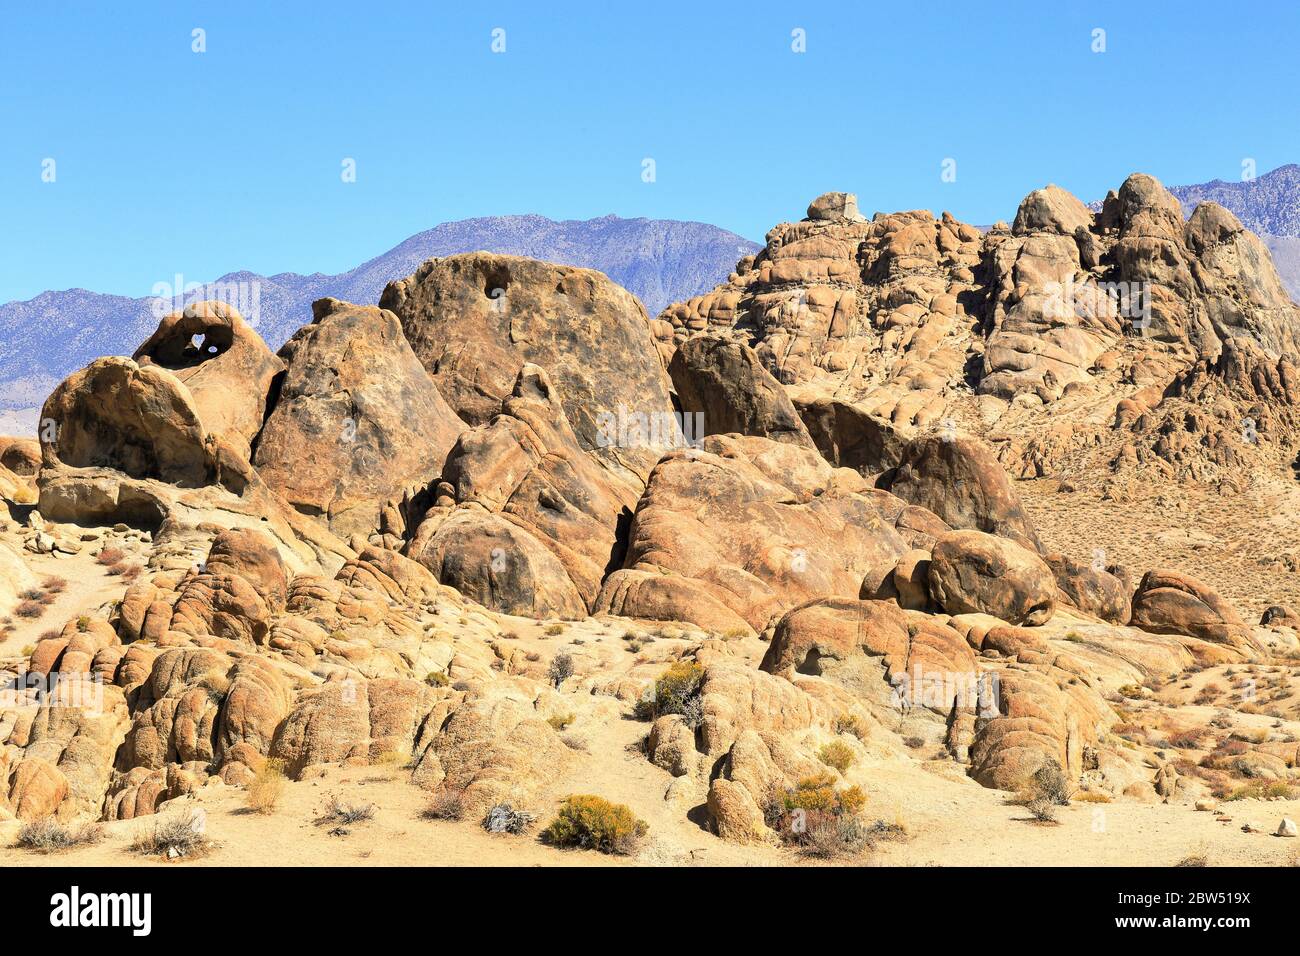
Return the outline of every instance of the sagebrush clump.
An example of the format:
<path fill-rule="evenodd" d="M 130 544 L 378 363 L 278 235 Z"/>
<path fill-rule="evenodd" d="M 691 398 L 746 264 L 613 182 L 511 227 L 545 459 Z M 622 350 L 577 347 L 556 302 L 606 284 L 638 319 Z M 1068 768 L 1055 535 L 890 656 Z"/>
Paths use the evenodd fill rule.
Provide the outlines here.
<path fill-rule="evenodd" d="M 96 844 L 102 839 L 103 828 L 96 824 L 88 824 L 77 827 L 69 827 L 50 816 L 24 824 L 19 831 L 15 846 L 39 853 L 53 853 L 69 849 L 76 846 Z"/>
<path fill-rule="evenodd" d="M 284 760 L 268 758 L 263 763 L 248 786 L 247 797 L 247 806 L 256 813 L 269 814 L 274 811 L 287 786 Z"/>
<path fill-rule="evenodd" d="M 802 851 L 814 856 L 829 857 L 855 854 L 869 847 L 871 840 L 870 830 L 857 818 L 868 801 L 865 794 L 858 786 L 836 789 L 836 778 L 827 771 L 813 776 L 800 779 L 793 788 L 787 789 L 769 802 L 765 812 L 765 820 L 780 836 L 784 842 L 798 846 Z"/>
<path fill-rule="evenodd" d="M 204 855 L 213 848 L 213 843 L 206 834 L 202 816 L 196 814 L 177 814 L 157 821 L 137 836 L 130 846 L 131 851 L 142 854 L 161 856 L 169 859 L 192 858 Z"/>
<path fill-rule="evenodd" d="M 595 795 L 577 795 L 566 798 L 556 817 L 540 834 L 544 842 L 562 848 L 593 849 L 607 854 L 628 855 L 634 852 L 641 839 L 648 831 L 648 825 L 637 817 L 627 806 L 613 803 Z"/>
<path fill-rule="evenodd" d="M 676 714 L 683 716 L 692 728 L 697 727 L 703 720 L 702 699 L 703 667 L 693 661 L 678 661 L 670 666 L 656 681 L 653 690 L 636 704 L 636 715 L 642 719 L 653 720 L 665 715 Z"/>

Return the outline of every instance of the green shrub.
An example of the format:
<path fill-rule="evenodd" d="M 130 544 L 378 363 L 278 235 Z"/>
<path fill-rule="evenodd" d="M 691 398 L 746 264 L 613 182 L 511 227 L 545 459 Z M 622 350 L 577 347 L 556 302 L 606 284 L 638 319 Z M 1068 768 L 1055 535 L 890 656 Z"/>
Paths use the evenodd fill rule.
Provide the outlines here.
<path fill-rule="evenodd" d="M 1284 799 L 1293 799 L 1293 788 L 1288 784 L 1281 781 L 1256 781 L 1233 791 L 1226 799 L 1230 800 L 1255 799 L 1267 799 L 1277 797 Z"/>
<path fill-rule="evenodd" d="M 837 770 L 842 774 L 851 766 L 855 759 L 855 755 L 851 747 L 842 741 L 837 740 L 828 743 L 819 749 L 818 756 L 821 762 Z"/>
<path fill-rule="evenodd" d="M 637 818 L 627 806 L 613 803 L 595 795 L 574 795 L 566 799 L 554 819 L 541 834 L 543 841 L 556 847 L 590 849 L 609 854 L 628 855 L 634 851 L 639 841 L 648 830 L 648 825 Z"/>
<path fill-rule="evenodd" d="M 671 665 L 657 680 L 652 693 L 638 702 L 635 714 L 642 719 L 652 720 L 668 714 L 679 714 L 687 718 L 687 723 L 693 727 L 698 725 L 703 718 L 700 697 L 705 668 L 692 661 L 679 661 Z"/>

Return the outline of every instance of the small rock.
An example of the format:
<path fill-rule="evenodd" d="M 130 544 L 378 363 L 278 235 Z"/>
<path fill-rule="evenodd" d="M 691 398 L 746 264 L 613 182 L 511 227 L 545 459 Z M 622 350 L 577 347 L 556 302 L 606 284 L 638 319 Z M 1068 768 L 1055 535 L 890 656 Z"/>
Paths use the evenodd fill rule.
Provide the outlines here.
<path fill-rule="evenodd" d="M 1218 809 L 1218 805 L 1216 801 L 1204 798 L 1196 801 L 1195 808 L 1198 811 L 1212 812 Z"/>
<path fill-rule="evenodd" d="M 1283 818 L 1280 823 L 1276 832 L 1276 836 L 1289 837 L 1298 837 L 1297 826 L 1295 821 L 1289 818 Z"/>

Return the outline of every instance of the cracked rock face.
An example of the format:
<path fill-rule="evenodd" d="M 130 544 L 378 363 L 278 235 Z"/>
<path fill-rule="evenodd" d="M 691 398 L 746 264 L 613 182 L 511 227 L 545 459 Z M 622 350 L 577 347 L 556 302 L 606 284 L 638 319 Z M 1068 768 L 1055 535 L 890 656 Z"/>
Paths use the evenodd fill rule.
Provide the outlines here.
<path fill-rule="evenodd" d="M 428 260 L 412 276 L 388 285 L 379 304 L 399 316 L 407 340 L 453 410 L 469 425 L 484 425 L 502 409 L 525 362 L 543 367 L 560 392 L 568 421 L 580 445 L 619 477 L 642 483 L 659 457 L 659 449 L 615 440 L 608 433 L 608 415 L 671 415 L 670 382 L 651 339 L 649 321 L 637 299 L 599 272 L 510 256 L 475 253 Z"/>
<path fill-rule="evenodd" d="M 301 329 L 281 348 L 280 358 L 288 368 L 258 442 L 252 462 L 265 482 L 302 513 L 324 517 L 333 532 L 345 538 L 357 533 L 365 537 L 381 529 L 384 504 L 426 486 L 440 475 L 448 452 L 466 426 L 441 396 L 404 337 L 397 317 L 386 310 L 325 299 L 315 303 L 313 321 Z"/>

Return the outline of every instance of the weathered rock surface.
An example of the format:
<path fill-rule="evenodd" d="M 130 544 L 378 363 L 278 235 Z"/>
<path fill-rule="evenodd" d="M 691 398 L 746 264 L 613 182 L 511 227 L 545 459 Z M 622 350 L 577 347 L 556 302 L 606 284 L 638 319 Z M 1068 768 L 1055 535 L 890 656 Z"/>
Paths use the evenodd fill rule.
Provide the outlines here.
<path fill-rule="evenodd" d="M 1189 576 L 1175 571 L 1153 570 L 1144 575 L 1133 598 L 1131 623 L 1136 627 L 1157 633 L 1179 634 L 1245 649 L 1253 644 L 1249 630 L 1236 610 L 1213 589 Z"/>
<path fill-rule="evenodd" d="M 938 541 L 933 550 L 929 570 L 930 595 L 937 605 L 950 614 L 987 613 L 1013 624 L 1040 625 L 1049 621 L 1056 608 L 1056 582 L 1048 565 L 1036 554 L 1010 540 L 971 530 L 953 532 Z"/>
<path fill-rule="evenodd" d="M 133 360 L 142 368 L 153 366 L 170 371 L 188 390 L 204 432 L 227 441 L 246 459 L 250 456 L 250 444 L 261 430 L 273 382 L 284 366 L 233 306 L 220 302 L 198 302 L 162 319 L 155 333 L 133 354 Z"/>
<path fill-rule="evenodd" d="M 446 497 L 426 514 L 406 550 L 447 584 L 487 606 L 507 613 L 582 618 L 594 605 L 605 574 L 622 560 L 621 534 L 636 504 L 637 488 L 599 465 L 594 455 L 583 450 L 565 415 L 562 393 L 541 367 L 529 364 L 520 369 L 514 391 L 494 420 L 465 433 L 450 452 L 444 471 Z"/>
<path fill-rule="evenodd" d="M 979 441 L 963 435 L 933 435 L 916 439 L 908 445 L 895 472 L 882 482 L 891 493 L 933 513 L 953 528 L 976 530 L 1012 539 L 1036 551 L 1042 551 L 1041 542 L 1010 481 L 990 450 Z"/>
<path fill-rule="evenodd" d="M 807 430 L 783 388 L 762 365 L 751 348 L 728 338 L 704 335 L 691 338 L 678 349 L 668 367 L 684 415 L 702 414 L 703 434 L 734 433 L 768 438 L 810 448 L 814 447 Z"/>
<path fill-rule="evenodd" d="M 1129 587 L 1124 581 L 1107 570 L 1090 564 L 1084 564 L 1060 553 L 1052 553 L 1044 556 L 1044 560 L 1052 570 L 1060 593 L 1068 604 L 1086 613 L 1113 624 L 1127 624 L 1131 615 L 1131 603 Z"/>
<path fill-rule="evenodd" d="M 668 589 L 685 596 L 673 579 L 684 578 L 699 584 L 693 603 L 678 610 L 678 618 L 705 626 L 732 613 L 760 632 L 774 616 L 801 602 L 826 595 L 857 596 L 865 573 L 901 554 L 907 547 L 897 531 L 880 517 L 860 476 L 843 469 L 833 469 L 813 451 L 757 437 L 708 436 L 701 449 L 670 453 L 654 471 L 631 522 L 624 568 L 606 578 L 599 603 L 602 611 L 636 617 L 657 613 L 669 602 L 663 596 Z M 634 587 L 624 583 L 632 573 L 638 573 Z"/>
<path fill-rule="evenodd" d="M 641 483 L 659 458 L 660 450 L 646 444 L 623 441 L 610 424 L 624 414 L 671 420 L 670 382 L 651 340 L 649 321 L 637 299 L 598 272 L 527 259 L 479 252 L 426 261 L 411 277 L 389 284 L 379 305 L 397 314 L 410 345 L 453 410 L 469 425 L 486 425 L 510 395 L 524 363 L 542 366 L 561 394 L 565 413 L 580 446 L 621 477 Z"/>
<path fill-rule="evenodd" d="M 325 299 L 314 304 L 313 321 L 298 331 L 282 348 L 278 357 L 288 366 L 275 403 L 258 440 L 253 462 L 263 480 L 302 513 L 324 517 L 333 531 L 343 537 L 386 530 L 401 534 L 405 528 L 383 528 L 384 505 L 419 490 L 440 475 L 447 455 L 465 425 L 448 406 L 408 345 L 396 316 L 388 311 Z"/>

